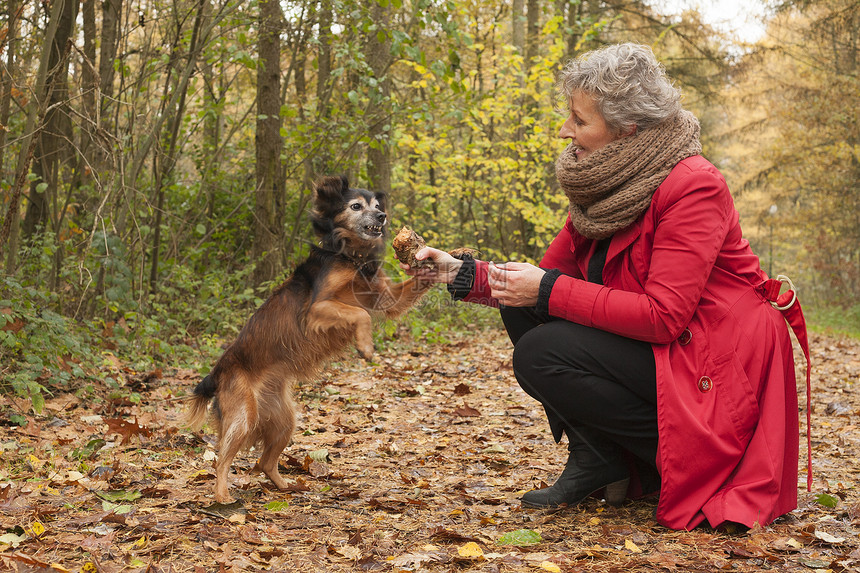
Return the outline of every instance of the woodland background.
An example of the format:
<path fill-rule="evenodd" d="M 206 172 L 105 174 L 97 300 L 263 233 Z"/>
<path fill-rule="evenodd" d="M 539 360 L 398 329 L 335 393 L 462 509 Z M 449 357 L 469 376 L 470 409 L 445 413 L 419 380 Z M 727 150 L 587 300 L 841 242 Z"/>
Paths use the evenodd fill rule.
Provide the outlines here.
<path fill-rule="evenodd" d="M 0 13 L 0 568 L 22 571 L 356 571 L 609 572 L 628 571 L 853 571 L 860 565 L 860 302 L 860 149 L 858 145 L 860 3 L 855 0 L 767 0 L 765 36 L 753 44 L 742 44 L 692 10 L 673 17 L 660 1 L 625 0 L 1 0 Z M 795 281 L 813 330 L 811 338 L 814 392 L 808 405 L 800 383 L 801 419 L 810 409 L 814 487 L 805 488 L 806 428 L 802 423 L 798 509 L 769 526 L 745 531 L 670 532 L 653 521 L 654 499 L 612 508 L 595 499 L 562 511 L 523 510 L 521 492 L 551 479 L 566 454 L 550 440 L 541 408 L 517 388 L 510 366 L 510 344 L 491 309 L 452 303 L 445 290 L 436 286 L 406 318 L 378 325 L 376 359 L 366 364 L 351 352 L 297 391 L 303 418 L 300 435 L 280 460 L 292 491 L 277 492 L 252 472 L 254 454 L 239 456 L 232 485 L 242 507 L 211 507 L 215 435 L 183 428 L 182 401 L 258 303 L 303 258 L 314 240 L 306 214 L 312 183 L 319 175 L 346 173 L 354 184 L 390 192 L 393 229 L 408 223 L 438 248 L 474 247 L 487 259 L 536 261 L 561 224 L 566 210 L 553 176 L 565 106 L 554 100 L 554 76 L 564 60 L 618 40 L 649 43 L 685 95 L 685 105 L 701 119 L 704 154 L 726 174 L 748 238 L 769 274 L 786 273 Z M 798 381 L 804 381 L 804 360 L 797 351 Z"/>
<path fill-rule="evenodd" d="M 746 234 L 767 270 L 792 276 L 815 323 L 860 332 L 860 148 L 858 142 L 860 4 L 853 0 L 769 1 L 766 36 L 747 46 L 708 25 L 696 11 L 666 17 L 657 2 L 634 0 L 374 0 L 3 0 L 0 27 L 0 392 L 25 398 L 40 412 L 45 395 L 57 389 L 106 384 L 123 394 L 121 380 L 99 375 L 99 366 L 114 358 L 142 371 L 162 364 L 208 370 L 220 344 L 234 335 L 246 316 L 306 253 L 313 240 L 306 214 L 313 180 L 320 175 L 346 173 L 355 185 L 390 192 L 394 228 L 408 223 L 441 249 L 470 245 L 492 260 L 537 260 L 563 220 L 565 208 L 554 178 L 553 162 L 565 143 L 555 137 L 565 114 L 554 95 L 555 74 L 565 60 L 610 42 L 633 41 L 649 44 L 685 94 L 685 105 L 701 119 L 704 154 L 724 172 L 734 193 Z M 431 297 L 407 321 L 407 335 L 428 343 L 442 338 L 467 310 L 446 307 L 443 297 Z M 397 327 L 387 323 L 379 334 L 382 341 L 399 335 Z M 477 311 L 464 322 L 495 319 Z"/>

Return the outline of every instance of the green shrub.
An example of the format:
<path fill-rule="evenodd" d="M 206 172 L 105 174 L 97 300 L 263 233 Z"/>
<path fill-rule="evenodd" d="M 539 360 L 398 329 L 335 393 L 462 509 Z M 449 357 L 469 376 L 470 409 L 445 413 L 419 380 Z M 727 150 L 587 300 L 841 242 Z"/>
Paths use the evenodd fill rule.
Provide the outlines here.
<path fill-rule="evenodd" d="M 91 343 L 92 335 L 87 327 L 57 313 L 52 309 L 56 304 L 56 295 L 36 287 L 23 285 L 14 278 L 4 277 L 0 283 L 0 361 L 3 366 L 0 381 L 0 392 L 12 392 L 22 397 L 30 397 L 35 412 L 40 412 L 44 403 L 44 394 L 55 388 L 67 387 L 72 379 L 86 377 L 85 365 L 94 363 L 98 359 Z"/>

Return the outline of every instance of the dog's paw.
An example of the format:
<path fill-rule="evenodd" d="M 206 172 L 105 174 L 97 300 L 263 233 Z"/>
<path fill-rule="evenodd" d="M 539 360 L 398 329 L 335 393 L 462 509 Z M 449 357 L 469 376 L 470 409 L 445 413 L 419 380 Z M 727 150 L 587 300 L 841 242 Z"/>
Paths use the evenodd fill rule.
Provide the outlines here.
<path fill-rule="evenodd" d="M 375 352 L 375 347 L 371 344 L 367 345 L 358 345 L 356 348 L 361 358 L 368 362 L 372 361 L 373 356 Z"/>
<path fill-rule="evenodd" d="M 228 494 L 216 494 L 215 499 L 216 503 L 225 506 L 230 506 L 238 501 L 238 500 Z"/>

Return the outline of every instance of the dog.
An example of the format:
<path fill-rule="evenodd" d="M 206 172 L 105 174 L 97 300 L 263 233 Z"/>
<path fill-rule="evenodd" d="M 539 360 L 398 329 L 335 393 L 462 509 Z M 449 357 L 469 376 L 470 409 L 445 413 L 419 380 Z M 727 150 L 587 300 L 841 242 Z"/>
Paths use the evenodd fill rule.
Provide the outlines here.
<path fill-rule="evenodd" d="M 254 313 L 205 378 L 196 386 L 187 418 L 188 426 L 198 431 L 207 418 L 209 402 L 213 402 L 211 412 L 219 435 L 218 456 L 216 464 L 215 501 L 226 504 L 234 501 L 228 493 L 228 474 L 233 459 L 240 450 L 255 445 L 261 446 L 261 455 L 254 469 L 261 471 L 282 491 L 289 487 L 278 471 L 278 458 L 291 440 L 296 424 L 296 406 L 293 399 L 293 384 L 298 381 L 311 379 L 329 359 L 345 351 L 353 341 L 359 354 L 368 361 L 374 353 L 371 314 L 394 318 L 409 309 L 433 284 L 412 279 L 395 284 L 382 269 L 382 256 L 385 250 L 388 220 L 384 194 L 350 187 L 347 177 L 327 176 L 316 182 L 311 217 L 314 231 L 320 240 L 309 255 Z"/>

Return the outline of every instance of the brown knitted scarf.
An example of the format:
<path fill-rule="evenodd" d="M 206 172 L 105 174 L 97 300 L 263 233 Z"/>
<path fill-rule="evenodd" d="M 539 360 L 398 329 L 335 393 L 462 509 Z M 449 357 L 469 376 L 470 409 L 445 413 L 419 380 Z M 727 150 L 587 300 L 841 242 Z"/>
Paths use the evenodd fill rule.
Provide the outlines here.
<path fill-rule="evenodd" d="M 686 158 L 701 153 L 699 122 L 692 113 L 683 110 L 676 117 L 634 135 L 620 138 L 593 152 L 581 161 L 576 158 L 574 146 L 570 145 L 563 151 L 556 163 L 556 175 L 561 187 L 570 201 L 570 214 L 573 225 L 580 234 L 591 239 L 605 238 L 630 225 L 648 208 L 653 194 L 677 163 Z"/>

